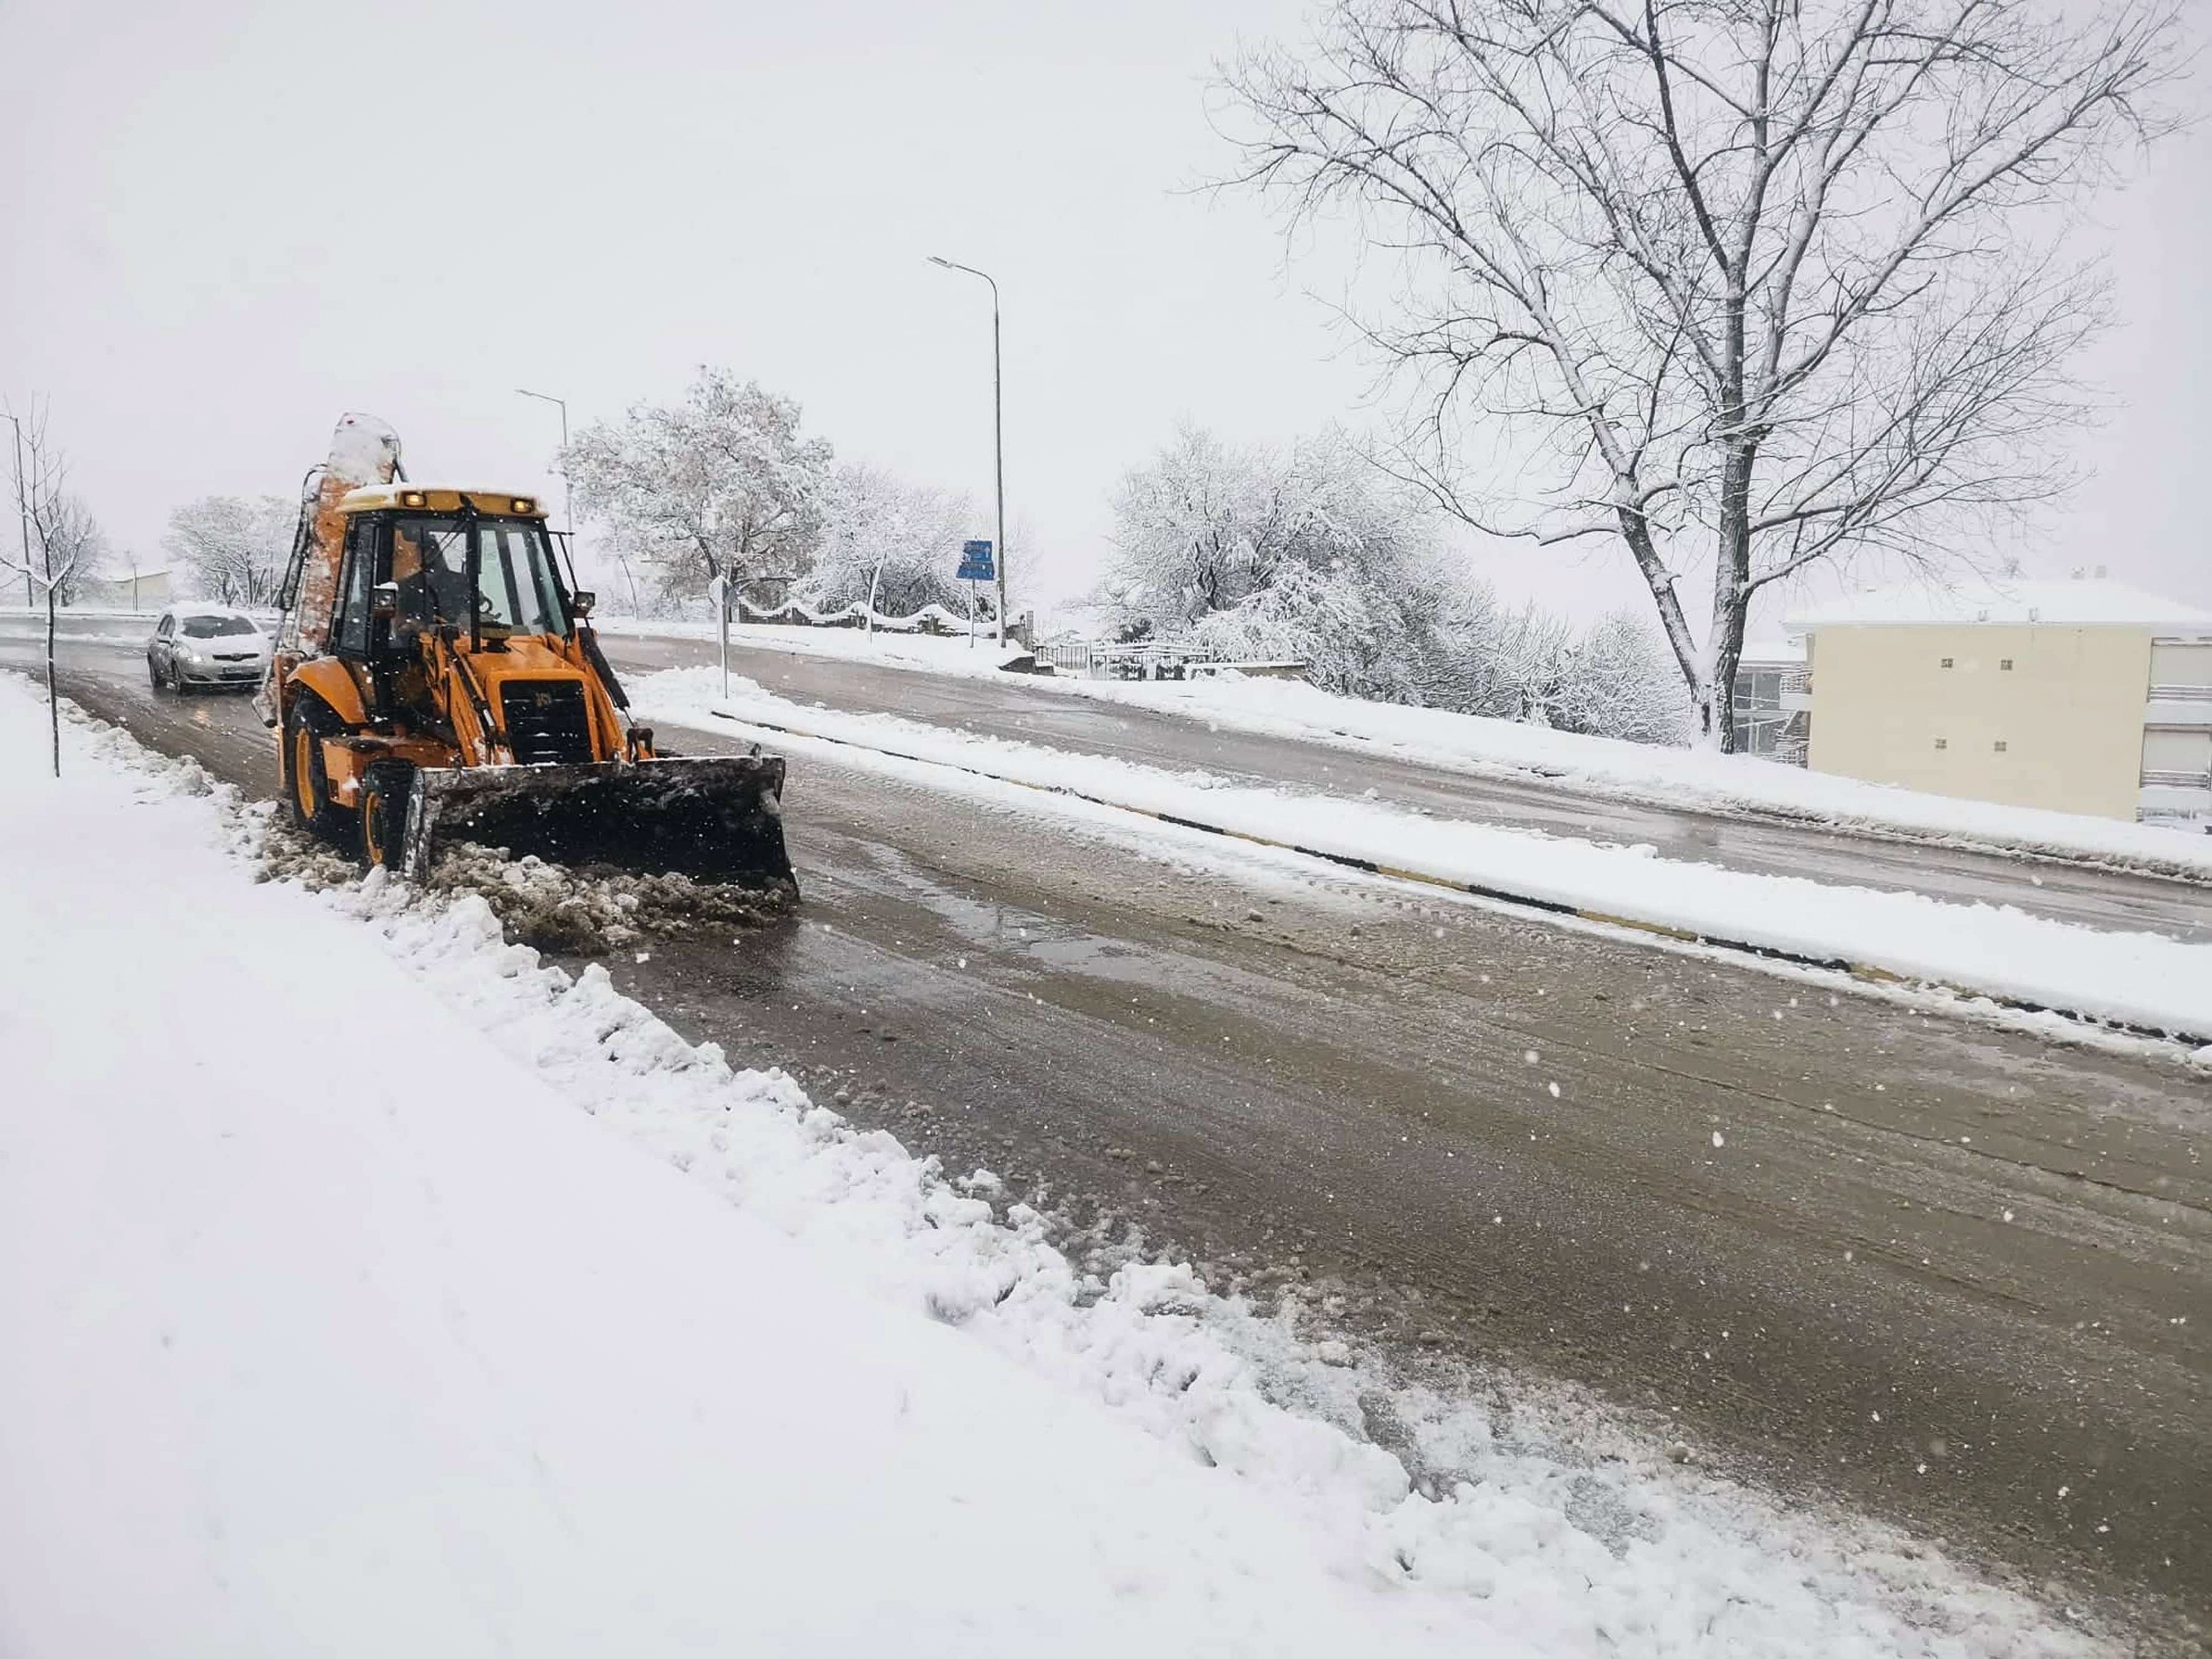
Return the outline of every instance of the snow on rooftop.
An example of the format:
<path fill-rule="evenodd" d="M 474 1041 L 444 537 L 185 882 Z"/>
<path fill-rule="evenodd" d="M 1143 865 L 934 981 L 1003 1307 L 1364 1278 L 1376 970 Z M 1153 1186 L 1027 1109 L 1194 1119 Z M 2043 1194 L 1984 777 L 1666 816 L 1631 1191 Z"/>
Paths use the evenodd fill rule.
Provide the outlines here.
<path fill-rule="evenodd" d="M 1739 665 L 1746 666 L 1758 666 L 1783 664 L 1802 664 L 1806 655 L 1802 637 L 1777 637 L 1747 641 L 1742 650 Z"/>
<path fill-rule="evenodd" d="M 1867 590 L 1791 614 L 1785 624 L 1792 632 L 1826 627 L 1859 625 L 1970 624 L 2125 625 L 2212 628 L 2212 614 L 2114 580 L 2100 577 L 2060 580 L 2002 579 L 1967 581 L 1956 584 L 1911 583 Z"/>

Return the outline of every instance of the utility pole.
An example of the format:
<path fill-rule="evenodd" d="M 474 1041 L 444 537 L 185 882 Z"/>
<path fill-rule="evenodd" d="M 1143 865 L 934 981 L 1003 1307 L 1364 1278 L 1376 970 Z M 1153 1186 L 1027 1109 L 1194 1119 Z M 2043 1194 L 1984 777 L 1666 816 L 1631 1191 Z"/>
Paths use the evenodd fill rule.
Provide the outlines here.
<path fill-rule="evenodd" d="M 995 477 L 997 542 L 996 547 L 996 574 L 998 595 L 998 639 L 1002 647 L 1007 640 L 1008 556 L 1005 529 L 1003 471 L 1003 418 L 999 294 L 995 279 L 983 271 L 936 256 L 929 256 L 931 264 L 977 276 L 988 284 L 992 294 Z"/>

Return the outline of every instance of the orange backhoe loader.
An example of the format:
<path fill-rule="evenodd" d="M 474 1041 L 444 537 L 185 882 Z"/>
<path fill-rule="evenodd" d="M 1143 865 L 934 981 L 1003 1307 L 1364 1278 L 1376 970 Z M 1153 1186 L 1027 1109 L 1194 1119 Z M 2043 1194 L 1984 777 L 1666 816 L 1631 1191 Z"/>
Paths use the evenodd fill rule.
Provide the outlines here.
<path fill-rule="evenodd" d="M 589 625 L 593 597 L 565 579 L 539 503 L 531 496 L 407 482 L 396 433 L 371 416 L 349 414 L 339 423 L 327 462 L 308 475 L 290 565 L 278 600 L 285 615 L 256 709 L 277 734 L 282 789 L 295 824 L 324 836 L 357 842 L 368 861 L 419 879 L 447 840 L 466 840 L 575 867 L 604 866 L 758 887 L 794 884 L 779 816 L 784 761 L 767 755 L 678 759 L 655 754 L 652 731 L 630 719 L 626 698 Z"/>

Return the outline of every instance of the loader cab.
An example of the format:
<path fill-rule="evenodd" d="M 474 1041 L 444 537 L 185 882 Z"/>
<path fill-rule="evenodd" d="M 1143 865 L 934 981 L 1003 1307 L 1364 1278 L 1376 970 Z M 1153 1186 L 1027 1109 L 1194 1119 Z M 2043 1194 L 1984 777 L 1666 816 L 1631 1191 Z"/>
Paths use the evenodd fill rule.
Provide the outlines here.
<path fill-rule="evenodd" d="M 473 513 L 356 513 L 349 523 L 345 563 L 330 634 L 332 648 L 341 656 L 370 662 L 396 650 L 406 654 L 422 630 L 452 628 L 454 644 L 469 650 L 499 650 L 514 636 L 569 637 L 573 632 L 572 608 L 555 566 L 550 542 L 541 520 Z"/>

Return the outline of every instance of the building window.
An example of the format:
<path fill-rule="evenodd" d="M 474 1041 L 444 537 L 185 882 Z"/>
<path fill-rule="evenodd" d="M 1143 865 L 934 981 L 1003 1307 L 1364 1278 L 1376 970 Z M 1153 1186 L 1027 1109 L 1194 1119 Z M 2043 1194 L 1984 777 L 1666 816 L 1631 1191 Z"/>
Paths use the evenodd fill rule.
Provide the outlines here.
<path fill-rule="evenodd" d="M 1940 737 L 1934 739 L 1934 746 L 1936 750 L 1942 751 L 1947 749 L 1947 739 Z"/>
<path fill-rule="evenodd" d="M 2003 740 L 1996 740 L 1993 745 L 1994 752 L 2002 754 L 2007 752 L 2007 741 Z"/>
<path fill-rule="evenodd" d="M 1940 659 L 1940 666 L 1944 669 L 1951 669 L 1954 665 L 1954 659 L 1947 656 Z"/>
<path fill-rule="evenodd" d="M 2003 671 L 2011 671 L 2014 667 L 2014 659 L 2008 658 L 2002 658 L 2000 664 L 2000 668 Z"/>

